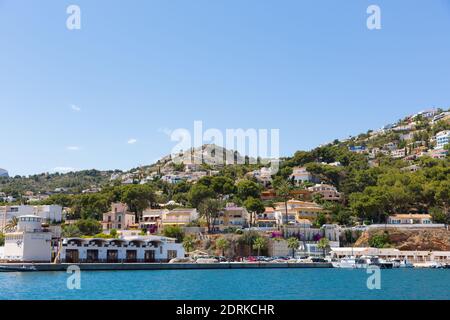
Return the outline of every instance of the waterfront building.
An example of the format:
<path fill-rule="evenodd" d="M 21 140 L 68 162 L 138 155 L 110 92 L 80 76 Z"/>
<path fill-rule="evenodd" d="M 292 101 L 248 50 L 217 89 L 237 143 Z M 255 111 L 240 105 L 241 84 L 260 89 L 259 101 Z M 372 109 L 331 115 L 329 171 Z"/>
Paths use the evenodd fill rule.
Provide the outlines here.
<path fill-rule="evenodd" d="M 403 260 L 407 260 L 413 263 L 424 263 L 431 262 L 450 263 L 450 251 L 407 251 L 395 249 L 387 249 L 365 248 L 352 248 L 348 247 L 344 248 L 336 247 L 331 247 L 331 257 L 338 259 L 349 257 L 354 257 L 359 258 L 363 256 L 371 256 L 378 257 L 385 260 L 394 260 L 398 259 Z"/>
<path fill-rule="evenodd" d="M 103 214 L 103 220 L 102 222 L 103 230 L 110 230 L 114 229 L 119 230 L 124 230 L 129 228 L 135 225 L 136 221 L 135 220 L 135 214 L 129 211 L 127 205 L 122 203 L 113 203 L 111 206 L 111 211 Z"/>
<path fill-rule="evenodd" d="M 185 257 L 185 252 L 182 245 L 175 242 L 175 239 L 156 236 L 135 236 L 133 237 L 127 237 L 120 239 L 96 239 L 68 238 L 63 240 L 59 255 L 61 263 L 164 263 L 176 258 L 180 259 Z"/>
<path fill-rule="evenodd" d="M 4 260 L 14 262 L 43 262 L 47 263 L 51 261 L 52 234 L 49 230 L 42 227 L 44 219 L 35 215 L 27 215 L 23 216 L 19 216 L 16 230 L 5 233 L 5 243 L 3 257 Z"/>
<path fill-rule="evenodd" d="M 388 220 L 388 224 L 395 225 L 407 225 L 422 224 L 429 225 L 433 224 L 431 215 L 425 214 L 397 214 L 389 216 Z"/>

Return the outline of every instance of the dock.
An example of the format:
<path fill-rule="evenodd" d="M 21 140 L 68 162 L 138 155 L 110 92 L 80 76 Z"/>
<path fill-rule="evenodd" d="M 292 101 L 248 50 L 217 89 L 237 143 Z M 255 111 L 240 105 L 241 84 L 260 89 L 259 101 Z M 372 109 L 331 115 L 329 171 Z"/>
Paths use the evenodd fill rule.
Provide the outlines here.
<path fill-rule="evenodd" d="M 9 263 L 7 264 L 0 264 L 0 271 L 5 272 L 23 272 L 27 271 L 46 272 L 66 272 L 70 266 L 75 266 L 79 267 L 81 271 L 130 271 L 185 270 L 219 270 L 242 269 L 302 269 L 321 268 L 323 269 L 332 268 L 332 263 L 225 263 L 207 264 L 185 263 L 177 263 L 173 264 L 165 263 L 97 263 L 71 264 L 62 264 L 40 263 L 29 264 L 25 263 Z"/>

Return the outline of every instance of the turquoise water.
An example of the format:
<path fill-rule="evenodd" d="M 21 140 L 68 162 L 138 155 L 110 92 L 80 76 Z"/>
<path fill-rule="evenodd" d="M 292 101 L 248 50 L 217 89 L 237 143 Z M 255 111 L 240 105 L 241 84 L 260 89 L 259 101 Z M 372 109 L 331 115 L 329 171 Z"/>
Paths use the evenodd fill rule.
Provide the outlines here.
<path fill-rule="evenodd" d="M 280 300 L 355 299 L 359 300 L 372 299 L 402 300 L 409 299 L 427 299 L 450 300 L 450 270 L 381 270 L 381 290 L 369 290 L 366 283 L 369 276 L 364 270 L 314 269 L 274 269 L 272 270 L 210 270 L 154 271 L 81 272 L 81 290 L 68 290 L 66 283 L 69 275 L 65 273 L 0 273 L 0 299 L 15 299 L 38 300 L 58 299 L 81 300 L 87 299 L 140 300 L 247 300 Z"/>

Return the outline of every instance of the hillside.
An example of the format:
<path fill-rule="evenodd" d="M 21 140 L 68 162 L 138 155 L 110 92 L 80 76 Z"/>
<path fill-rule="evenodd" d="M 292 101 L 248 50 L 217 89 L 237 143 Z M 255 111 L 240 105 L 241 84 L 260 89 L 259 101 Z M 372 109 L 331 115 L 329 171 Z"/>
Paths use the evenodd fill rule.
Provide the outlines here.
<path fill-rule="evenodd" d="M 403 230 L 388 230 L 388 243 L 386 247 L 390 247 L 407 251 L 413 250 L 424 251 L 450 251 L 450 231 L 441 229 L 425 230 L 422 229 L 408 230 L 401 229 Z M 370 247 L 370 238 L 377 234 L 385 233 L 382 231 L 370 231 L 364 233 L 355 244 L 355 247 Z"/>

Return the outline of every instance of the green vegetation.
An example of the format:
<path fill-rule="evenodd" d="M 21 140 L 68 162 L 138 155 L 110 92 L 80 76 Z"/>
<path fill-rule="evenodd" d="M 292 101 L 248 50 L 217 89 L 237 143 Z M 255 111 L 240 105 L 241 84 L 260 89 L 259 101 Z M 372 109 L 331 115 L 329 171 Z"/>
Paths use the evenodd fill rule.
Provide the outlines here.
<path fill-rule="evenodd" d="M 382 232 L 384 233 L 377 233 L 370 236 L 369 241 L 369 245 L 374 248 L 388 248 L 390 245 L 390 238 L 388 233 L 386 232 Z"/>
<path fill-rule="evenodd" d="M 196 240 L 194 236 L 190 235 L 185 237 L 184 236 L 183 243 L 183 248 L 185 249 L 186 253 L 192 252 L 195 248 Z"/>
<path fill-rule="evenodd" d="M 218 250 L 221 250 L 222 256 L 225 256 L 225 251 L 229 249 L 230 247 L 230 243 L 227 239 L 223 238 L 219 238 L 216 242 L 216 246 Z"/>
<path fill-rule="evenodd" d="M 0 247 L 3 246 L 4 246 L 5 242 L 5 237 L 3 233 L 1 231 L 0 233 Z"/>
<path fill-rule="evenodd" d="M 182 242 L 184 238 L 184 234 L 182 230 L 179 226 L 166 226 L 164 229 L 163 235 L 166 237 L 170 238 L 174 238 L 177 239 L 177 242 L 180 243 Z"/>
<path fill-rule="evenodd" d="M 259 237 L 255 239 L 253 243 L 253 249 L 256 250 L 257 250 L 257 255 L 260 256 L 262 251 L 267 249 L 268 244 L 268 240 L 266 238 L 262 237 Z"/>
<path fill-rule="evenodd" d="M 296 238 L 290 238 L 287 240 L 288 244 L 288 248 L 292 250 L 292 257 L 295 257 L 295 251 L 299 248 L 300 244 L 300 241 Z"/>

